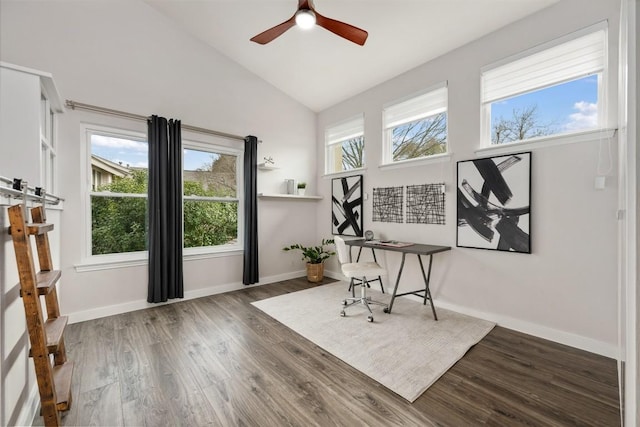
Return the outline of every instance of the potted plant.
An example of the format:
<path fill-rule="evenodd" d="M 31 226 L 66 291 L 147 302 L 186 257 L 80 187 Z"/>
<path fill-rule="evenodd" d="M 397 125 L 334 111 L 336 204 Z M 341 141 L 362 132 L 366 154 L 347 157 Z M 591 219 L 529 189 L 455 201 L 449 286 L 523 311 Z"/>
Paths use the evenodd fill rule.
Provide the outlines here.
<path fill-rule="evenodd" d="M 299 182 L 297 185 L 298 195 L 304 195 L 306 190 L 306 183 L 304 182 Z"/>
<path fill-rule="evenodd" d="M 324 266 L 324 261 L 336 253 L 324 247 L 334 243 L 334 239 L 323 239 L 320 246 L 312 246 L 306 247 L 299 244 L 294 244 L 290 246 L 283 248 L 284 251 L 299 250 L 302 252 L 302 260 L 306 261 L 307 276 L 308 282 L 319 282 L 323 280 Z"/>

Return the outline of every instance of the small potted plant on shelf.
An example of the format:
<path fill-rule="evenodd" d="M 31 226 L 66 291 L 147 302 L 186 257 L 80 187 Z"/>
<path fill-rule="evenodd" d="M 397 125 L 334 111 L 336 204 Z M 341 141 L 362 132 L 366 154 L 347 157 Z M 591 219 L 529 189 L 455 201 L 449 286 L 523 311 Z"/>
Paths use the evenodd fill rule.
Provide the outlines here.
<path fill-rule="evenodd" d="M 299 182 L 297 185 L 297 187 L 298 195 L 302 195 L 301 196 L 305 195 L 306 187 L 306 183 L 304 182 Z"/>
<path fill-rule="evenodd" d="M 302 251 L 302 260 L 306 261 L 307 280 L 314 283 L 322 281 L 324 272 L 324 261 L 336 253 L 324 247 L 334 243 L 334 239 L 323 239 L 320 246 L 312 246 L 306 247 L 299 244 L 294 244 L 290 246 L 283 248 L 284 251 L 297 250 Z"/>

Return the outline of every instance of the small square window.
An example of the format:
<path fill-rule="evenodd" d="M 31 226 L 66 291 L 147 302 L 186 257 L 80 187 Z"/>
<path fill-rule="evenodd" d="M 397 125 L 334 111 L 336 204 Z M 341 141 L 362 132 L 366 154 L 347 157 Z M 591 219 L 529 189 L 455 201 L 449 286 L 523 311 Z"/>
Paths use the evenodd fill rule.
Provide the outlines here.
<path fill-rule="evenodd" d="M 326 129 L 325 136 L 326 151 L 325 156 L 325 169 L 326 173 L 334 173 L 356 169 L 363 168 L 365 164 L 364 141 L 364 115 L 358 115 L 358 116 L 338 124 L 331 126 Z"/>
<path fill-rule="evenodd" d="M 384 137 L 383 164 L 390 164 L 407 160 L 426 158 L 430 156 L 447 153 L 447 86 L 431 89 L 424 93 L 387 106 L 384 110 L 383 115 Z"/>

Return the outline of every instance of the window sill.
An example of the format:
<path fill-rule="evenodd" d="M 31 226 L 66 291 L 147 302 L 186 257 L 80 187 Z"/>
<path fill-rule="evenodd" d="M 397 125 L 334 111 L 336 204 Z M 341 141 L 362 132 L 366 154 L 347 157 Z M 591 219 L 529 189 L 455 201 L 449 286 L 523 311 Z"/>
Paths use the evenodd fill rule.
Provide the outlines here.
<path fill-rule="evenodd" d="M 87 260 L 74 266 L 76 272 L 86 272 L 142 266 L 148 265 L 148 259 L 147 252 L 141 252 L 133 256 L 125 258 L 119 255 L 113 256 L 108 255 L 95 257 L 96 259 Z M 228 250 L 213 252 L 197 251 L 193 253 L 187 253 L 183 255 L 183 262 L 205 259 L 233 256 L 238 256 L 243 254 L 244 250 L 235 248 Z"/>
<path fill-rule="evenodd" d="M 139 252 L 134 255 L 132 254 L 128 256 L 114 255 L 102 255 L 93 257 L 84 261 L 79 264 L 74 265 L 75 270 L 80 273 L 85 272 L 132 267 L 147 265 L 148 263 L 148 259 L 147 252 Z"/>
<path fill-rule="evenodd" d="M 394 169 L 427 165 L 431 164 L 446 163 L 451 162 L 452 157 L 452 153 L 445 153 L 417 159 L 412 159 L 383 164 L 379 165 L 379 169 L 383 170 L 387 170 Z"/>
<path fill-rule="evenodd" d="M 519 152 L 524 150 L 545 148 L 563 145 L 601 140 L 607 140 L 612 139 L 615 135 L 618 129 L 600 129 L 582 132 L 534 138 L 522 141 L 484 147 L 475 150 L 476 154 L 480 155 L 507 154 Z"/>
<path fill-rule="evenodd" d="M 333 172 L 327 173 L 322 176 L 323 179 L 329 179 L 349 176 L 354 174 L 358 174 L 363 172 L 367 170 L 366 166 L 361 168 L 357 168 L 345 171 Z"/>

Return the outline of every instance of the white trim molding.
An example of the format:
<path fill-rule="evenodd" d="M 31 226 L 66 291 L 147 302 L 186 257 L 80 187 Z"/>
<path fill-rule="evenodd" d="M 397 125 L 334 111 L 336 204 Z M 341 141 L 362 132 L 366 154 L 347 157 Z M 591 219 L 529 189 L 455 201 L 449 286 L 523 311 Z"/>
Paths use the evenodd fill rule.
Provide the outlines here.
<path fill-rule="evenodd" d="M 552 147 L 569 144 L 608 140 L 614 142 L 616 141 L 615 137 L 618 129 L 596 129 L 582 132 L 559 134 L 549 136 L 533 138 L 526 140 L 494 145 L 487 147 L 482 147 L 475 150 L 475 152 L 478 156 L 495 155 L 515 153 L 528 150 L 534 150 Z"/>
<path fill-rule="evenodd" d="M 69 323 L 75 323 L 104 317 L 168 304 L 234 291 L 248 288 L 239 281 L 230 283 L 217 285 L 213 286 L 189 291 L 185 291 L 184 298 L 179 298 L 168 301 L 164 303 L 156 303 L 152 304 L 143 299 L 132 301 L 125 303 L 99 307 L 83 311 L 68 313 Z M 268 284 L 301 277 L 306 275 L 306 271 L 301 270 L 292 272 L 263 277 L 260 278 L 259 283 L 250 286 L 260 286 Z"/>

